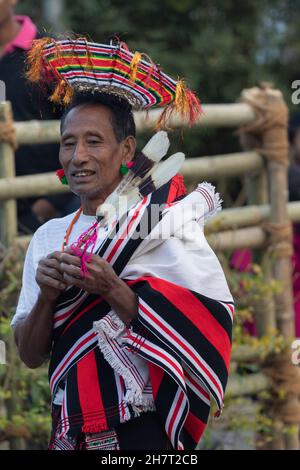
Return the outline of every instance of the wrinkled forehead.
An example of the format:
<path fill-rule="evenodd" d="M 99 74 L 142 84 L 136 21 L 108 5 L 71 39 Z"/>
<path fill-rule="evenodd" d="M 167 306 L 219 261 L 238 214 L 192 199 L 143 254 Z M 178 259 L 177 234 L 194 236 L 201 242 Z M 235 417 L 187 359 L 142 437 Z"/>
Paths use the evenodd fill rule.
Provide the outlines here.
<path fill-rule="evenodd" d="M 67 114 L 62 118 L 61 123 L 61 133 L 73 131 L 81 131 L 89 129 L 91 131 L 96 130 L 102 132 L 113 132 L 112 119 L 112 113 L 110 109 L 106 106 L 99 104 L 81 104 L 76 106 L 67 112 Z"/>

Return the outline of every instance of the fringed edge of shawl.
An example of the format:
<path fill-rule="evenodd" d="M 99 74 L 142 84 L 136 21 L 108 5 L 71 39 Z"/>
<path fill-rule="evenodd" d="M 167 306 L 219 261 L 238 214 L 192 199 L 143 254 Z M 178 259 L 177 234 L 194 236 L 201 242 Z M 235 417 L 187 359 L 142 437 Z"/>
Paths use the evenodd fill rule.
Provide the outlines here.
<path fill-rule="evenodd" d="M 216 188 L 212 184 L 205 181 L 200 184 L 199 184 L 197 188 L 202 188 L 208 191 L 212 198 L 213 198 L 213 202 L 214 208 L 210 211 L 204 216 L 204 220 L 206 221 L 215 215 L 222 210 L 222 205 L 223 201 L 220 196 L 220 195 L 217 191 L 216 193 Z"/>
<path fill-rule="evenodd" d="M 114 312 L 111 312 L 98 321 L 93 323 L 94 330 L 97 334 L 98 341 L 98 345 L 105 359 L 115 371 L 117 373 L 123 378 L 127 391 L 124 399 L 127 405 L 131 405 L 136 418 L 138 416 L 143 412 L 155 410 L 155 404 L 152 396 L 150 397 L 145 397 L 135 379 L 131 373 L 129 368 L 125 366 L 111 349 L 107 340 L 107 337 L 113 341 L 117 342 L 119 348 L 121 344 L 115 339 L 127 330 L 125 325 Z M 108 325 L 111 323 L 118 328 L 117 329 L 113 329 Z"/>

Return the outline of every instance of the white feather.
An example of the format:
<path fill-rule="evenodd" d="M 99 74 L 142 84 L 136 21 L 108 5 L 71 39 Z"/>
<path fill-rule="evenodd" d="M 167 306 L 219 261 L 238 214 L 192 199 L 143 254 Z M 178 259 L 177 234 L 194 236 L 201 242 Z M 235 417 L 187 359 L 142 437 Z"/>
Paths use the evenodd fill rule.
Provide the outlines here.
<path fill-rule="evenodd" d="M 138 202 L 141 198 L 140 191 L 140 187 L 143 186 L 143 194 L 149 190 L 149 193 L 153 188 L 152 184 L 147 188 L 147 180 L 151 175 L 151 180 L 154 184 L 156 189 L 169 181 L 179 170 L 185 158 L 183 153 L 176 153 L 163 162 L 159 161 L 165 156 L 170 144 L 166 131 L 159 131 L 152 137 L 141 152 L 156 163 L 152 167 L 142 178 L 129 171 L 124 177 L 116 189 L 107 198 L 102 205 L 97 208 L 97 216 L 107 220 L 116 210 L 120 215 L 119 201 L 121 196 L 127 197 L 126 204 L 127 210 Z"/>
<path fill-rule="evenodd" d="M 155 134 L 152 137 L 145 146 L 142 151 L 142 153 L 155 162 L 159 162 L 166 154 L 169 148 L 170 144 L 168 136 L 165 131 L 160 131 Z"/>
<path fill-rule="evenodd" d="M 153 170 L 151 173 L 151 178 L 156 188 L 158 188 L 169 181 L 172 177 L 176 175 L 180 169 L 185 159 L 185 155 L 181 152 L 178 152 L 169 157 L 164 161 L 159 163 Z M 139 187 L 143 186 L 142 182 Z"/>
<path fill-rule="evenodd" d="M 151 137 L 151 138 L 147 143 L 142 150 L 142 153 L 152 160 L 157 164 L 166 154 L 170 145 L 169 139 L 167 133 L 164 131 L 159 131 Z M 137 187 L 141 182 L 141 178 L 135 175 L 133 172 L 129 171 L 124 177 L 116 189 L 117 195 L 124 194 L 122 195 L 129 193 L 133 187 Z M 109 196 L 105 202 L 110 203 Z M 153 172 L 154 167 L 148 171 Z M 151 173 L 147 173 L 147 177 L 148 175 Z"/>
<path fill-rule="evenodd" d="M 164 161 L 159 163 L 154 170 L 152 168 L 151 181 L 149 182 L 141 183 L 138 188 L 133 188 L 131 192 L 125 195 L 127 199 L 126 200 L 126 204 L 127 210 L 134 205 L 144 197 L 140 195 L 140 190 L 142 186 L 144 196 L 145 195 L 149 194 L 154 184 L 155 188 L 158 189 L 163 185 L 167 183 L 171 178 L 177 174 L 181 167 L 185 159 L 185 155 L 179 151 L 178 153 L 174 154 Z M 148 173 L 143 179 L 143 181 L 150 177 Z"/>

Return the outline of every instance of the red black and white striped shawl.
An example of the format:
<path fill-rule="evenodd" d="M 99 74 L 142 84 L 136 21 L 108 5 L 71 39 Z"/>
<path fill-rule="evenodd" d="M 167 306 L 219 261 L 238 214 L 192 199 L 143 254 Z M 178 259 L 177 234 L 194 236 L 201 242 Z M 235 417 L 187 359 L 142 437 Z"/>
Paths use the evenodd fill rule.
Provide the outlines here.
<path fill-rule="evenodd" d="M 111 428 L 132 418 L 141 412 L 156 409 L 160 416 L 174 449 L 194 449 L 203 433 L 209 416 L 211 396 L 221 411 L 224 394 L 227 381 L 230 358 L 233 303 L 221 299 L 217 301 L 181 286 L 160 278 L 145 275 L 133 280 L 124 279 L 138 296 L 138 314 L 129 328 L 125 327 L 108 305 L 101 297 L 84 292 L 73 286 L 60 296 L 54 314 L 54 338 L 49 371 L 50 386 L 53 398 L 59 386 L 65 383 L 61 415 L 58 425 L 60 439 L 74 436 L 82 432 L 97 432 Z M 171 203 L 180 193 L 173 181 L 147 197 L 136 207 L 135 211 L 116 224 L 114 239 L 107 238 L 96 252 L 111 263 L 118 276 L 143 240 L 134 236 L 145 218 L 149 218 L 152 204 Z M 138 391 L 142 390 L 142 403 L 126 400 L 131 382 L 126 381 L 126 373 Z M 147 364 L 148 380 L 138 360 Z"/>

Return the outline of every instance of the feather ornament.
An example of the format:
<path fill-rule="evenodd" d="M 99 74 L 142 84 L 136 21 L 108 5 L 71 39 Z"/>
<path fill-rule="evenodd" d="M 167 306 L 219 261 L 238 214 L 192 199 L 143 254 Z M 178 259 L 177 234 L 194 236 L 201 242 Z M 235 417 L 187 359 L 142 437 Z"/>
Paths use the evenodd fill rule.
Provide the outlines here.
<path fill-rule="evenodd" d="M 117 212 L 119 216 L 132 207 L 150 193 L 158 189 L 172 179 L 180 169 L 185 158 L 184 154 L 180 152 L 169 157 L 161 163 L 161 159 L 166 155 L 170 144 L 166 131 L 158 131 L 150 140 L 143 149 L 135 158 L 132 165 L 127 174 L 115 190 L 97 209 L 96 217 L 101 224 L 105 224 L 110 217 Z M 121 197 L 123 204 L 119 204 Z"/>

